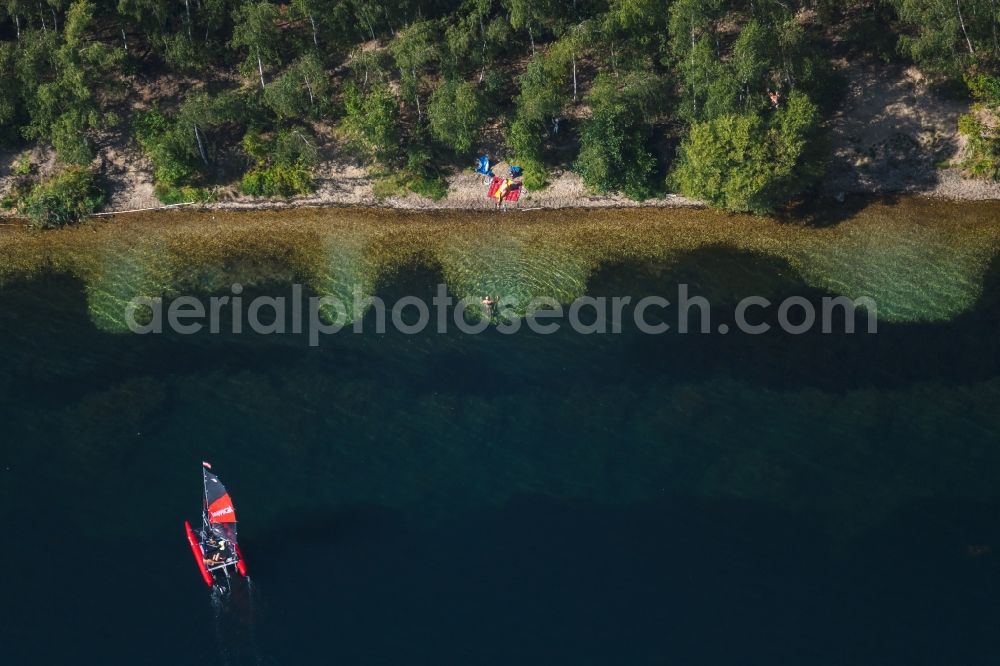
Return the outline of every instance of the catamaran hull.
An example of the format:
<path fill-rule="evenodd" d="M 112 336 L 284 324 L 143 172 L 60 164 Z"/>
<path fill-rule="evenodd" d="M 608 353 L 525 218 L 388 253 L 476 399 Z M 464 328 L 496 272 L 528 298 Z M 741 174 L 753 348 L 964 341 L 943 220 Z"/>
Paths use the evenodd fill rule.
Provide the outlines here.
<path fill-rule="evenodd" d="M 236 566 L 237 570 L 241 576 L 246 577 L 248 576 L 247 568 L 240 548 L 238 544 L 236 544 L 235 549 L 238 559 Z"/>
<path fill-rule="evenodd" d="M 185 521 L 184 523 L 187 538 L 197 566 L 206 585 L 212 586 L 214 582 L 214 578 L 207 568 L 204 562 L 204 555 L 189 521 Z"/>

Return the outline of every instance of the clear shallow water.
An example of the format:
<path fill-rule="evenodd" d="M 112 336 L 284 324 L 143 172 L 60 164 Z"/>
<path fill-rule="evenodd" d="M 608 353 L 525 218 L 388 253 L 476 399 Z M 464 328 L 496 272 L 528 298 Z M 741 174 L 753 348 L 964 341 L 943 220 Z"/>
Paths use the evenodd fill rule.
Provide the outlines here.
<path fill-rule="evenodd" d="M 934 235 L 904 225 L 900 237 L 913 237 L 907 256 L 934 257 L 938 285 L 964 285 L 964 304 L 951 316 L 882 322 L 878 336 L 642 336 L 516 335 L 335 336 L 315 350 L 293 337 L 137 336 L 117 333 L 94 310 L 94 284 L 133 265 L 157 288 L 177 292 L 178 272 L 129 252 L 131 237 L 94 269 L 82 259 L 66 260 L 63 269 L 8 280 L 0 293 L 0 508 L 10 539 L 0 558 L 5 577 L 0 634 L 11 663 L 346 663 L 350 664 L 993 663 L 1000 588 L 1000 354 L 1000 275 L 988 252 L 985 268 Z M 502 272 L 474 254 L 483 244 L 442 243 L 422 261 L 397 262 L 364 242 L 337 245 L 340 267 L 376 263 L 394 268 L 372 272 L 371 290 L 387 298 L 429 294 L 442 279 L 457 293 L 477 280 L 505 280 L 509 290 L 549 279 L 594 296 L 669 293 L 680 280 L 713 297 L 721 321 L 741 294 L 823 296 L 822 251 L 809 264 L 709 242 L 664 255 L 551 264 L 550 240 L 500 228 L 489 234 L 507 261 Z M 193 567 L 180 522 L 197 518 L 201 459 L 212 460 L 234 494 L 255 589 L 213 605 Z M 318 251 L 266 262 L 240 248 L 185 265 L 187 279 L 213 292 L 237 275 L 257 278 L 257 293 L 286 293 L 288 280 L 315 264 L 286 258 L 329 256 L 331 244 L 309 242 Z M 900 243 L 878 243 L 848 222 L 831 230 L 791 231 L 783 243 L 821 246 L 810 234 L 834 234 L 833 248 L 873 246 L 898 257 Z M 929 282 L 920 290 L 936 313 L 954 309 Z M 898 269 L 867 250 L 869 276 Z M 137 279 L 121 277 L 118 293 L 135 292 Z"/>

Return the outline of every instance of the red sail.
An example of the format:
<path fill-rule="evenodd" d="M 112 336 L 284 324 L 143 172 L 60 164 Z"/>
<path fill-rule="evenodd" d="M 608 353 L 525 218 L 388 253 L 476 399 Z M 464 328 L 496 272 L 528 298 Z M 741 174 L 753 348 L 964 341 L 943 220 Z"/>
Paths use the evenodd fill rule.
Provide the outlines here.
<path fill-rule="evenodd" d="M 234 523 L 237 521 L 234 507 L 228 493 L 227 492 L 208 506 L 209 523 Z"/>
<path fill-rule="evenodd" d="M 205 486 L 205 505 L 208 523 L 236 523 L 236 516 L 234 507 L 230 496 L 217 476 L 204 469 L 203 471 Z"/>

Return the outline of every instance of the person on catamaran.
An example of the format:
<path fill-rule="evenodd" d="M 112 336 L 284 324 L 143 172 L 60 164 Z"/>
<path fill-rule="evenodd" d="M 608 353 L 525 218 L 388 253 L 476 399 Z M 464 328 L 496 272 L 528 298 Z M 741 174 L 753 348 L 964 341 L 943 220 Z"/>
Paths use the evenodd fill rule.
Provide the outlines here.
<path fill-rule="evenodd" d="M 217 543 L 216 548 L 211 557 L 205 562 L 210 565 L 221 564 L 227 559 L 226 552 L 226 542 L 224 539 L 220 539 Z"/>

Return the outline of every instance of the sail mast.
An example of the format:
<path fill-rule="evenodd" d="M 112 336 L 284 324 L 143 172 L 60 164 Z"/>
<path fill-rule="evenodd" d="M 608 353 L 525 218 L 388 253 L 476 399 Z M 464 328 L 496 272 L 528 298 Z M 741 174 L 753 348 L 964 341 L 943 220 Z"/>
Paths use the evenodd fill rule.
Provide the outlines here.
<path fill-rule="evenodd" d="M 202 468 L 203 476 L 203 530 L 207 529 L 209 521 L 208 512 L 207 474 L 207 470 L 211 468 L 211 464 L 203 461 L 202 463 L 203 469 Z"/>

